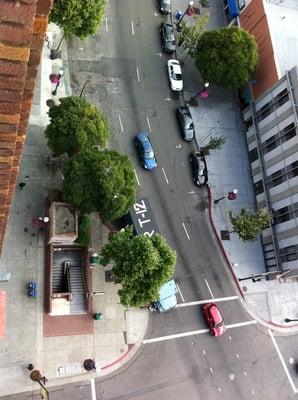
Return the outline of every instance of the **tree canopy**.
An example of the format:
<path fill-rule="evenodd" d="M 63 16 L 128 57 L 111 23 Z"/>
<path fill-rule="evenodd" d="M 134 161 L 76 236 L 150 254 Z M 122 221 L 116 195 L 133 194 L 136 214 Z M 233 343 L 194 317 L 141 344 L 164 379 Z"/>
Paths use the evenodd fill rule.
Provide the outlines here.
<path fill-rule="evenodd" d="M 154 235 L 150 237 L 144 235 L 134 236 L 131 227 L 127 227 L 126 229 L 112 236 L 107 244 L 102 248 L 100 256 L 100 262 L 104 267 L 113 261 L 113 273 L 117 279 L 121 282 L 123 288 L 118 291 L 122 305 L 136 307 L 148 304 L 157 300 L 159 296 L 159 288 L 173 276 L 176 262 L 176 254 L 161 235 Z"/>
<path fill-rule="evenodd" d="M 195 63 L 205 81 L 212 82 L 218 85 L 233 89 L 239 88 L 249 81 L 257 66 L 259 60 L 257 43 L 254 37 L 246 31 L 238 27 L 227 27 L 219 29 L 204 32 L 199 38 L 195 58 Z"/>
<path fill-rule="evenodd" d="M 48 145 L 55 154 L 59 155 L 66 153 L 70 156 L 84 151 L 96 145 L 101 147 L 105 147 L 109 136 L 109 127 L 108 122 L 104 114 L 96 109 L 94 105 L 79 97 L 72 96 L 60 99 L 61 104 L 52 106 L 49 110 L 50 123 L 46 128 L 45 135 L 48 140 Z"/>
<path fill-rule="evenodd" d="M 95 34 L 99 25 L 103 19 L 105 10 L 106 0 L 56 0 L 50 15 L 50 21 L 56 23 L 63 29 L 65 38 L 69 38 L 73 35 L 78 37 L 83 40 L 88 36 Z"/>
<path fill-rule="evenodd" d="M 88 214 L 93 211 L 99 211 L 103 223 L 108 222 L 118 218 L 127 213 L 130 207 L 134 204 L 136 192 L 134 171 L 130 159 L 126 156 L 121 154 L 116 151 L 108 150 L 100 151 L 95 148 L 84 153 L 78 154 L 63 162 L 62 170 L 63 176 L 63 195 L 65 200 L 73 204 L 80 210 L 82 214 Z"/>
<path fill-rule="evenodd" d="M 238 233 L 241 240 L 246 241 L 252 241 L 256 239 L 258 235 L 260 235 L 262 231 L 269 227 L 272 220 L 272 215 L 268 211 L 261 209 L 254 212 L 242 208 L 238 215 L 233 215 L 231 211 L 229 213 L 230 220 L 232 224 L 234 232 Z"/>
<path fill-rule="evenodd" d="M 194 24 L 190 25 L 187 25 L 186 22 L 182 21 L 181 26 L 181 32 L 179 38 L 179 43 L 182 47 L 187 53 L 190 57 L 195 58 L 197 53 L 197 48 L 199 39 L 205 30 L 205 28 L 209 20 L 209 13 L 206 13 L 204 16 L 194 15 L 193 20 L 194 18 Z"/>

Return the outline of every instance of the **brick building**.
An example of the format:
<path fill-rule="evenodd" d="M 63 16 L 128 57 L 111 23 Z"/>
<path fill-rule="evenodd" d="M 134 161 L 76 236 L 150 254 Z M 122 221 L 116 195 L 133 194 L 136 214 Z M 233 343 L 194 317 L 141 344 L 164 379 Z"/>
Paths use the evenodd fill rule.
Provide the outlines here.
<path fill-rule="evenodd" d="M 26 131 L 32 103 L 34 88 L 44 42 L 44 38 L 48 23 L 48 16 L 52 6 L 53 0 L 0 0 L 0 255 L 2 249 L 7 222 L 15 188 L 23 146 L 26 136 Z"/>

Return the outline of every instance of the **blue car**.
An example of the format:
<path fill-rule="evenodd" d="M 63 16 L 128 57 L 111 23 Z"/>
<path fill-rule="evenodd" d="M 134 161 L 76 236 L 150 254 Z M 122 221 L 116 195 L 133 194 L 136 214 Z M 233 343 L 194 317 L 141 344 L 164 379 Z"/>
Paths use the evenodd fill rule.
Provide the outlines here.
<path fill-rule="evenodd" d="M 138 151 L 141 159 L 142 165 L 145 169 L 150 170 L 154 169 L 157 165 L 157 163 L 153 149 L 152 145 L 147 132 L 143 132 L 139 133 L 135 140 Z"/>

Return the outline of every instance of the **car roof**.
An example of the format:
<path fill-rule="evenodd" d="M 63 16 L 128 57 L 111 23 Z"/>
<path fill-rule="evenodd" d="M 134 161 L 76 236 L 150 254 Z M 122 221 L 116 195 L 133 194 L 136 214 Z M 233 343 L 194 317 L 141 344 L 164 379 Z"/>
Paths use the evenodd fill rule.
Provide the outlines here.
<path fill-rule="evenodd" d="M 138 138 L 142 144 L 144 149 L 147 150 L 152 149 L 152 146 L 149 138 L 147 133 L 145 132 L 143 132 L 138 135 Z"/>
<path fill-rule="evenodd" d="M 222 317 L 220 312 L 218 308 L 215 304 L 212 304 L 209 308 L 209 312 L 215 324 L 222 322 Z"/>

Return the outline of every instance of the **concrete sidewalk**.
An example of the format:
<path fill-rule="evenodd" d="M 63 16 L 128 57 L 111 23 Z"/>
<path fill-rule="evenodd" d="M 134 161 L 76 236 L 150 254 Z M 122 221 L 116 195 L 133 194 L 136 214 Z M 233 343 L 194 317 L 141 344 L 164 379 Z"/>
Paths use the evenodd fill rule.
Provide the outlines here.
<path fill-rule="evenodd" d="M 25 144 L 15 193 L 8 224 L 2 255 L 0 261 L 0 272 L 8 272 L 12 275 L 8 282 L 0 282 L 0 290 L 7 291 L 6 318 L 6 335 L 0 342 L 0 396 L 31 390 L 38 390 L 39 386 L 30 380 L 27 366 L 30 362 L 48 379 L 47 387 L 106 375 L 119 368 L 134 356 L 144 337 L 150 313 L 146 310 L 127 309 L 121 306 L 118 295 L 119 285 L 106 281 L 104 267 L 93 268 L 93 312 L 102 313 L 103 320 L 93 320 L 93 334 L 43 337 L 43 328 L 44 244 L 44 234 L 32 226 L 32 218 L 45 215 L 45 200 L 50 190 L 61 186 L 61 173 L 54 173 L 46 165 L 46 160 L 50 153 L 44 135 L 44 129 L 49 122 L 47 100 L 51 99 L 58 105 L 59 98 L 71 95 L 66 48 L 62 46 L 62 59 L 50 60 L 50 51 L 45 42 L 33 103 L 29 126 Z M 109 231 L 101 224 L 97 215 L 92 213 L 93 242 L 91 245 L 93 250 L 98 252 L 107 239 Z M 49 77 L 50 73 L 56 73 L 63 68 L 64 74 L 56 96 L 51 95 L 56 85 L 51 83 Z M 31 280 L 37 282 L 38 294 L 37 298 L 28 298 L 26 294 L 26 285 Z M 83 363 L 86 358 L 94 359 L 97 367 L 96 372 L 89 373 L 84 370 Z M 56 46 L 60 38 L 60 29 L 51 23 L 48 28 Z M 24 181 L 25 185 L 22 191 L 17 185 Z"/>
<path fill-rule="evenodd" d="M 229 264 L 237 279 L 237 284 L 242 292 L 245 306 L 262 324 L 269 325 L 273 329 L 282 332 L 298 332 L 298 325 L 285 323 L 285 318 L 297 318 L 298 284 L 287 281 L 283 279 L 266 280 L 267 275 L 263 276 L 261 281 L 255 283 L 250 279 L 239 282 L 238 280 L 260 274 L 266 274 L 260 238 L 252 242 L 242 242 L 236 233 L 228 233 L 233 230 L 228 216 L 229 210 L 236 214 L 243 208 L 255 210 L 255 200 L 250 169 L 244 128 L 241 117 L 239 104 L 236 96 L 233 92 L 220 88 L 211 85 L 208 99 L 199 99 L 199 107 L 190 107 L 196 130 L 196 140 L 198 147 L 204 147 L 212 137 L 224 136 L 226 141 L 222 149 L 210 152 L 206 157 L 209 179 L 210 206 L 209 215 L 211 225 L 214 224 L 216 238 L 222 247 Z M 236 200 L 229 200 L 226 195 L 234 189 L 238 190 Z M 196 93 L 184 92 L 185 98 L 189 99 Z M 227 240 L 223 239 L 224 232 L 229 234 Z M 224 198 L 214 205 L 214 199 Z"/>

